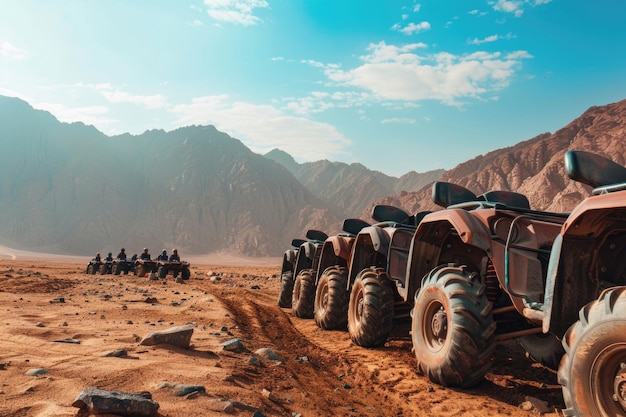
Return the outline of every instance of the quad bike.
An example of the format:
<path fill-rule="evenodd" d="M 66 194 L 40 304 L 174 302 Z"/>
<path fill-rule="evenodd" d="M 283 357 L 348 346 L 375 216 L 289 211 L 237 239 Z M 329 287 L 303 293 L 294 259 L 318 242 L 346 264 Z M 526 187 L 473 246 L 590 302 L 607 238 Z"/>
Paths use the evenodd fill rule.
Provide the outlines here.
<path fill-rule="evenodd" d="M 342 233 L 327 238 L 322 246 L 314 285 L 306 287 L 308 292 L 301 291 L 300 297 L 307 300 L 307 304 L 313 304 L 314 317 L 317 325 L 324 330 L 345 328 L 347 323 L 348 301 L 349 294 L 346 289 L 349 263 L 353 244 L 358 233 L 369 224 L 359 219 L 345 219 L 342 225 Z"/>
<path fill-rule="evenodd" d="M 306 240 L 300 239 L 293 239 L 291 243 L 292 248 L 285 251 L 282 263 L 280 279 L 280 290 L 278 300 L 278 305 L 283 308 L 291 308 L 292 304 L 292 298 L 294 279 L 293 279 L 298 249 Z"/>
<path fill-rule="evenodd" d="M 105 259 L 101 262 L 100 267 L 98 272 L 102 275 L 109 274 L 113 273 L 112 272 L 113 260 L 111 259 Z"/>
<path fill-rule="evenodd" d="M 180 273 L 182 280 L 188 280 L 190 277 L 190 266 L 189 262 L 183 261 L 162 261 L 160 260 L 156 262 L 157 266 L 157 273 L 159 278 L 164 279 L 169 274 L 171 275 L 176 279 Z"/>
<path fill-rule="evenodd" d="M 144 277 L 148 274 L 157 272 L 157 261 L 149 259 L 137 259 L 135 262 L 135 275 L 140 277 Z"/>
<path fill-rule="evenodd" d="M 377 223 L 371 226 L 362 228 L 355 238 L 351 254 L 345 287 L 349 295 L 347 317 L 348 331 L 354 344 L 365 347 L 383 346 L 392 331 L 394 319 L 408 317 L 410 305 L 399 297 L 395 282 L 403 281 L 406 269 L 409 246 L 417 225 L 427 213 L 423 212 L 413 216 L 398 208 L 385 205 L 378 205 L 373 208 L 372 217 Z"/>
<path fill-rule="evenodd" d="M 305 318 L 313 318 L 313 302 L 306 295 L 310 293 L 315 283 L 317 269 L 321 252 L 322 244 L 328 237 L 325 233 L 315 230 L 308 230 L 306 236 L 307 240 L 299 247 L 296 259 L 295 267 L 293 272 L 295 277 L 293 285 L 292 302 L 292 312 L 296 317 Z"/>
<path fill-rule="evenodd" d="M 133 270 L 134 262 L 130 260 L 117 258 L 113 260 L 113 263 L 111 269 L 111 273 L 114 275 L 119 275 L 123 273 L 126 275 L 132 270 Z"/>
<path fill-rule="evenodd" d="M 97 260 L 95 259 L 97 258 L 93 258 L 88 264 L 86 268 L 86 274 L 92 275 L 97 273 L 100 269 L 101 261 Z"/>
<path fill-rule="evenodd" d="M 509 192 L 486 193 L 472 202 L 460 203 L 456 195 L 457 187 L 444 183 L 435 183 L 432 198 L 447 209 L 427 215 L 417 228 L 411 247 L 407 277 L 408 293 L 414 293 L 414 307 L 412 311 L 412 340 L 419 370 L 441 385 L 467 387 L 479 382 L 487 371 L 496 341 L 508 338 L 522 338 L 524 346 L 533 358 L 558 370 L 568 416 L 611 416 L 626 415 L 626 249 L 626 168 L 599 156 L 580 151 L 568 151 L 565 155 L 565 170 L 570 178 L 594 188 L 592 195 L 583 201 L 569 214 L 531 211 L 524 196 Z"/>

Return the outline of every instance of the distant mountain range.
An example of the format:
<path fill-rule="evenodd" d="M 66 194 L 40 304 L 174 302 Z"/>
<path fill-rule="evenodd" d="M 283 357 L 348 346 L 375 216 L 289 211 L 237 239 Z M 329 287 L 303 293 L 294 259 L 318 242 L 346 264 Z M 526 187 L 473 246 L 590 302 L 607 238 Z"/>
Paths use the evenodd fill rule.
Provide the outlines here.
<path fill-rule="evenodd" d="M 526 193 L 535 209 L 568 210 L 589 191 L 567 179 L 561 167 L 565 149 L 584 149 L 604 154 L 624 165 L 625 151 L 626 101 L 590 109 L 579 118 L 554 134 L 546 133 L 512 147 L 494 151 L 462 164 L 449 171 L 411 172 L 397 179 L 360 165 L 321 161 L 299 164 L 288 154 L 276 149 L 263 156 L 254 153 L 237 140 L 211 126 L 189 126 L 172 131 L 152 130 L 136 136 L 128 134 L 110 137 L 83 123 L 62 123 L 45 111 L 36 110 L 22 100 L 0 96 L 0 238 L 3 242 L 34 250 L 81 255 L 119 250 L 123 245 L 131 254 L 148 246 L 155 255 L 160 249 L 177 247 L 184 255 L 220 252 L 252 256 L 279 256 L 294 237 L 302 237 L 310 227 L 336 234 L 343 218 L 360 217 L 369 222 L 371 207 L 378 201 L 393 204 L 412 212 L 433 208 L 430 199 L 430 184 L 438 179 L 459 183 L 479 193 L 491 189 L 509 189 Z"/>

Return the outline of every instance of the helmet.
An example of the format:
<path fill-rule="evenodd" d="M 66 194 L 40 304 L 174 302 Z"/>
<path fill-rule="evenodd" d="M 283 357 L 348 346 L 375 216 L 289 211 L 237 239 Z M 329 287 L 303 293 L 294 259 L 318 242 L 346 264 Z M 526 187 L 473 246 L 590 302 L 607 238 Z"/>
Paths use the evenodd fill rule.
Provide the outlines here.
<path fill-rule="evenodd" d="M 125 252 L 125 248 L 123 248 L 122 247 L 121 252 Z"/>
<path fill-rule="evenodd" d="M 166 254 L 166 249 L 163 249 L 162 252 L 164 254 Z"/>
<path fill-rule="evenodd" d="M 146 252 L 148 251 L 148 248 L 144 248 L 143 251 Z"/>
<path fill-rule="evenodd" d="M 173 251 L 172 252 L 177 254 L 177 249 L 173 249 Z"/>
<path fill-rule="evenodd" d="M 109 251 L 108 256 L 112 256 L 112 253 L 110 252 Z"/>

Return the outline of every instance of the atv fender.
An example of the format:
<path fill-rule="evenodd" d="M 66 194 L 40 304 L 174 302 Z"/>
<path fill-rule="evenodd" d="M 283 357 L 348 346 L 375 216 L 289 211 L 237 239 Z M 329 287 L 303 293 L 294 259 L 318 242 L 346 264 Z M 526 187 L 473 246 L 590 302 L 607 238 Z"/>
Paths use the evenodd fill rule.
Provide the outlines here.
<path fill-rule="evenodd" d="M 386 267 L 386 263 L 390 240 L 388 232 L 383 228 L 375 226 L 363 228 L 357 236 L 353 245 L 348 282 L 349 288 L 354 281 L 357 275 L 365 268 L 374 266 L 381 267 Z M 384 260 L 384 265 L 378 265 L 381 259 Z"/>

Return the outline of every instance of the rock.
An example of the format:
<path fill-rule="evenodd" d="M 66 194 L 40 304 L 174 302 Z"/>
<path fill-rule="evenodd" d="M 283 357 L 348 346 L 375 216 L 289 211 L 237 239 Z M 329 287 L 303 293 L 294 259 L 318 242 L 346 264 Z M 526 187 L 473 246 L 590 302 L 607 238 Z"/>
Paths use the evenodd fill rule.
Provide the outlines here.
<path fill-rule="evenodd" d="M 46 374 L 49 372 L 46 369 L 42 368 L 33 368 L 26 371 L 24 375 L 31 376 L 36 376 Z"/>
<path fill-rule="evenodd" d="M 151 333 L 146 336 L 140 341 L 140 345 L 150 346 L 162 344 L 168 344 L 185 348 L 189 348 L 191 338 L 193 333 L 194 325 L 183 325 L 164 330 Z"/>
<path fill-rule="evenodd" d="M 259 348 L 255 353 L 255 355 L 261 358 L 272 361 L 282 361 L 282 358 L 276 353 L 271 349 L 267 348 Z"/>
<path fill-rule="evenodd" d="M 103 354 L 103 357 L 121 357 L 129 355 L 125 349 L 115 349 L 117 350 L 110 351 Z"/>
<path fill-rule="evenodd" d="M 64 297 L 59 297 L 55 298 L 51 300 L 50 299 L 50 303 L 65 303 L 65 301 Z"/>
<path fill-rule="evenodd" d="M 214 276 L 216 275 L 212 276 L 208 279 L 212 282 L 218 282 L 222 279 L 221 278 L 220 276 Z"/>
<path fill-rule="evenodd" d="M 251 356 L 248 361 L 248 365 L 249 364 L 257 366 L 262 366 L 262 362 L 261 361 L 258 357 L 255 356 Z"/>
<path fill-rule="evenodd" d="M 538 412 L 541 414 L 545 414 L 550 413 L 553 411 L 548 407 L 547 402 L 531 396 L 525 396 L 526 401 L 518 406 L 522 409 L 526 411 L 531 411 L 533 410 Z"/>
<path fill-rule="evenodd" d="M 252 417 L 266 417 L 263 413 L 257 410 L 256 410 L 253 415 Z"/>
<path fill-rule="evenodd" d="M 206 393 L 206 389 L 204 386 L 194 385 L 179 384 L 167 382 L 163 382 L 158 388 L 174 388 L 174 395 L 179 396 L 186 396 L 192 393 Z"/>
<path fill-rule="evenodd" d="M 87 388 L 80 393 L 72 404 L 72 406 L 88 412 L 92 414 L 114 414 L 122 416 L 154 416 L 159 408 L 159 404 L 151 400 L 151 396 L 149 393 L 135 394 L 104 390 L 96 388 Z"/>
<path fill-rule="evenodd" d="M 244 347 L 240 339 L 236 338 L 235 339 L 231 339 L 222 343 L 221 344 L 223 350 L 234 352 L 240 352 L 244 351 Z"/>
<path fill-rule="evenodd" d="M 67 338 L 65 339 L 61 339 L 53 340 L 53 342 L 60 343 L 79 344 L 81 343 L 80 340 L 75 339 L 71 338 Z"/>
<path fill-rule="evenodd" d="M 262 391 L 262 395 L 266 398 L 273 402 L 278 403 L 280 402 L 279 398 L 272 392 L 264 388 Z"/>
<path fill-rule="evenodd" d="M 148 297 L 144 300 L 146 304 L 147 303 L 154 304 L 158 303 L 158 300 L 154 297 Z"/>
<path fill-rule="evenodd" d="M 40 327 L 45 327 L 45 324 L 41 323 L 43 322 L 39 322 L 35 324 L 37 325 L 35 326 L 42 328 Z"/>

